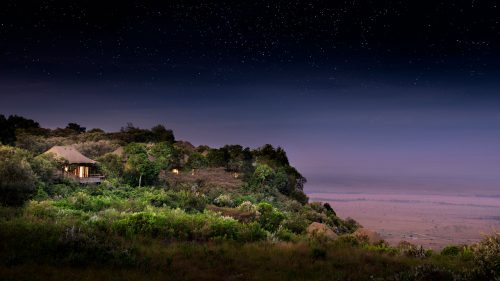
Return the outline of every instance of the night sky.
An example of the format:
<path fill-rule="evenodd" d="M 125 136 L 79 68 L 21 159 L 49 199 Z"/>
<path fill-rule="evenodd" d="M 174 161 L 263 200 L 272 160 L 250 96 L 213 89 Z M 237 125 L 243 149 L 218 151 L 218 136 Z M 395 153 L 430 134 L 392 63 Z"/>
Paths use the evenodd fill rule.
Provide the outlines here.
<path fill-rule="evenodd" d="M 285 147 L 291 161 L 309 180 L 309 189 L 327 186 L 354 188 L 364 186 L 438 190 L 488 190 L 500 193 L 500 10 L 496 1 L 386 1 L 382 0 L 316 1 L 161 1 L 145 4 L 140 1 L 100 1 L 92 5 L 84 1 L 7 1 L 0 2 L 0 113 L 22 115 L 36 120 L 46 127 L 63 127 L 69 122 L 76 122 L 88 128 L 99 127 L 113 132 L 131 121 L 135 126 L 148 127 L 161 123 L 173 129 L 178 139 L 186 139 L 197 145 L 222 146 L 228 142 L 254 147 L 269 143 Z"/>

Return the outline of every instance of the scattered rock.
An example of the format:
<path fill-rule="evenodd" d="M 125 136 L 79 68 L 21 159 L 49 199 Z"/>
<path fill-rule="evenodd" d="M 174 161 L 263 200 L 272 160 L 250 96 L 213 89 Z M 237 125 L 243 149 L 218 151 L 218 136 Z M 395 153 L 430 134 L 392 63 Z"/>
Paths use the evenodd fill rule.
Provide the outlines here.
<path fill-rule="evenodd" d="M 312 222 L 307 228 L 308 237 L 309 236 L 322 236 L 327 238 L 333 240 L 337 239 L 338 235 L 328 226 L 324 224 L 316 222 Z"/>
<path fill-rule="evenodd" d="M 359 239 L 367 239 L 370 244 L 375 244 L 383 240 L 379 233 L 376 232 L 365 228 L 359 228 L 352 234 L 355 236 Z"/>

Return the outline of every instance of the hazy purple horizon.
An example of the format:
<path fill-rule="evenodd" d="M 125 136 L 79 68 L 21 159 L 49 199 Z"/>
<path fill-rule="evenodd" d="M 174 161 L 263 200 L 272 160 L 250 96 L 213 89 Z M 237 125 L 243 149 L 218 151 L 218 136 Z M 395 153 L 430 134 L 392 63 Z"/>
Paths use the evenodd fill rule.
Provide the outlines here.
<path fill-rule="evenodd" d="M 319 80 L 308 88 L 284 83 L 274 84 L 180 87 L 164 84 L 153 86 L 138 86 L 134 83 L 100 83 L 65 82 L 56 80 L 40 83 L 28 80 L 22 84 L 4 80 L 0 85 L 1 98 L 0 113 L 22 115 L 37 120 L 45 127 L 63 127 L 69 122 L 76 122 L 88 128 L 100 127 L 108 131 L 117 131 L 129 121 L 137 126 L 149 128 L 159 123 L 173 129 L 177 139 L 187 140 L 196 145 L 204 144 L 216 147 L 232 144 L 255 147 L 268 143 L 285 148 L 292 164 L 309 179 L 306 191 L 330 188 L 334 190 L 366 190 L 418 192 L 469 192 L 473 194 L 500 194 L 500 99 L 493 93 L 500 87 L 472 85 L 459 87 L 423 86 L 402 87 L 386 81 L 373 81 L 368 85 L 360 86 L 359 80 L 344 80 L 351 82 L 340 87 L 332 87 L 329 79 Z"/>

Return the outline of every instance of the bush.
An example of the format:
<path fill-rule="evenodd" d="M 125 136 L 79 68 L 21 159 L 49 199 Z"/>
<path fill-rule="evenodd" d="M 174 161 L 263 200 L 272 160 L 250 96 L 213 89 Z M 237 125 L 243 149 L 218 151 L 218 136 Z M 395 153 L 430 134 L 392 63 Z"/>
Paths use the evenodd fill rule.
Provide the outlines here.
<path fill-rule="evenodd" d="M 108 153 L 98 158 L 98 164 L 100 169 L 105 176 L 109 179 L 116 179 L 120 180 L 123 175 L 124 171 L 124 166 L 122 157 L 119 156 L 114 154 Z"/>
<path fill-rule="evenodd" d="M 500 277 L 500 234 L 497 234 L 490 236 L 484 238 L 483 240 L 472 247 L 473 264 L 473 268 L 471 272 L 472 276 L 475 280 L 498 280 Z"/>
<path fill-rule="evenodd" d="M 291 231 L 296 234 L 300 234 L 304 233 L 310 223 L 305 217 L 299 214 L 293 213 L 295 214 L 289 214 L 288 216 L 282 223 L 283 226 Z"/>
<path fill-rule="evenodd" d="M 384 241 L 380 241 L 379 243 L 374 245 L 366 244 L 365 244 L 363 248 L 367 250 L 390 255 L 395 255 L 400 253 L 399 249 L 397 248 L 391 247 L 388 243 Z"/>
<path fill-rule="evenodd" d="M 270 204 L 265 202 L 262 202 L 258 204 L 258 210 L 260 214 L 260 218 L 259 220 L 262 227 L 267 230 L 271 232 L 275 232 L 278 228 L 281 222 L 285 219 L 285 215 L 276 209 Z"/>
<path fill-rule="evenodd" d="M 115 227 L 120 233 L 125 234 L 131 235 L 140 234 L 144 235 L 157 236 L 160 232 L 160 225 L 159 221 L 165 220 L 161 217 L 158 217 L 155 213 L 146 212 L 142 212 L 138 213 L 135 213 L 115 223 Z"/>
<path fill-rule="evenodd" d="M 73 184 L 49 184 L 47 185 L 43 185 L 43 190 L 51 197 L 67 197 L 74 192 L 77 188 L 77 186 Z"/>
<path fill-rule="evenodd" d="M 236 196 L 236 198 L 232 201 L 234 201 L 234 205 L 238 206 L 245 202 L 247 202 L 256 203 L 257 201 L 255 197 L 251 195 L 242 195 L 240 196 Z"/>
<path fill-rule="evenodd" d="M 309 199 L 305 193 L 303 191 L 299 190 L 295 190 L 291 192 L 290 196 L 291 198 L 296 200 L 302 204 L 307 204 L 307 203 Z"/>
<path fill-rule="evenodd" d="M 452 281 L 459 280 L 460 277 L 455 274 L 449 270 L 444 269 L 431 264 L 425 264 L 415 267 L 410 273 L 402 273 L 397 280 L 401 280 L 424 281 Z"/>
<path fill-rule="evenodd" d="M 261 227 L 258 223 L 254 222 L 247 224 L 240 224 L 240 227 L 237 240 L 241 242 L 247 242 L 258 241 L 266 239 L 267 235 L 267 232 L 261 228 Z"/>
<path fill-rule="evenodd" d="M 351 234 L 347 234 L 343 235 L 340 235 L 336 241 L 336 243 L 352 246 L 359 246 L 361 243 L 359 239 L 355 236 Z"/>
<path fill-rule="evenodd" d="M 46 184 L 53 184 L 61 178 L 61 173 L 60 171 L 63 166 L 63 162 L 61 159 L 57 159 L 53 154 L 42 154 L 33 158 L 30 163 L 33 170 L 39 182 Z"/>
<path fill-rule="evenodd" d="M 274 176 L 274 172 L 272 168 L 265 164 L 258 164 L 254 171 L 253 178 L 259 182 L 260 183 L 264 183 L 268 181 L 271 181 Z"/>
<path fill-rule="evenodd" d="M 168 191 L 163 190 L 159 189 L 153 189 L 149 192 L 147 192 L 145 196 L 151 205 L 157 207 L 168 207 L 174 209 L 178 208 L 182 209 L 187 212 L 201 212 L 204 210 L 207 203 L 207 200 L 205 196 L 196 193 L 185 191 L 181 191 L 177 192 L 168 190 Z"/>
<path fill-rule="evenodd" d="M 295 241 L 297 240 L 297 236 L 291 231 L 285 227 L 281 226 L 280 226 L 276 232 L 276 237 L 281 240 L 283 241 L 292 242 L 290 241 Z"/>
<path fill-rule="evenodd" d="M 221 194 L 216 199 L 215 198 L 213 203 L 216 205 L 220 207 L 233 207 L 234 203 L 229 195 L 225 194 Z"/>
<path fill-rule="evenodd" d="M 27 200 L 34 195 L 36 191 L 35 184 L 36 178 L 28 161 L 29 155 L 26 151 L 8 146 L 0 145 L 0 204 L 15 206 L 22 205 Z"/>
<path fill-rule="evenodd" d="M 211 222 L 210 229 L 211 230 L 210 234 L 210 238 L 226 239 L 235 240 L 238 238 L 238 221 L 232 218 L 228 217 L 222 217 L 219 219 L 215 219 Z"/>
<path fill-rule="evenodd" d="M 461 248 L 458 246 L 453 245 L 449 245 L 445 247 L 444 247 L 441 252 L 441 255 L 446 256 L 458 256 L 461 252 Z"/>
<path fill-rule="evenodd" d="M 208 160 L 202 155 L 198 153 L 194 153 L 190 155 L 186 164 L 186 167 L 189 169 L 197 169 L 204 168 L 208 167 Z"/>
<path fill-rule="evenodd" d="M 401 241 L 398 245 L 397 249 L 398 248 L 402 254 L 403 254 L 410 257 L 420 258 L 424 258 L 429 256 L 430 252 L 426 251 L 422 246 L 418 246 L 406 241 Z"/>

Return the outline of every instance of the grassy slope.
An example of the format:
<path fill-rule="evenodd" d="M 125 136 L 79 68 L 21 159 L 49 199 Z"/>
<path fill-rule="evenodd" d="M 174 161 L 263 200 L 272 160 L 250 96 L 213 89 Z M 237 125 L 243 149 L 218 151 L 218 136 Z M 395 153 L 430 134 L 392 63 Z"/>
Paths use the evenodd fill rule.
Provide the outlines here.
<path fill-rule="evenodd" d="M 399 272 L 406 271 L 415 265 L 423 263 L 423 261 L 399 256 L 390 256 L 338 244 L 332 244 L 326 247 L 326 257 L 317 257 L 310 246 L 305 243 L 275 243 L 263 242 L 242 244 L 225 242 L 217 243 L 175 243 L 166 245 L 156 241 L 143 241 L 139 251 L 145 262 L 137 267 L 131 267 L 113 268 L 92 266 L 88 267 L 76 266 L 70 267 L 66 266 L 22 265 L 0 268 L 1 279 L 10 280 L 167 280 L 369 280 L 371 276 L 378 277 L 387 277 L 394 276 Z"/>

